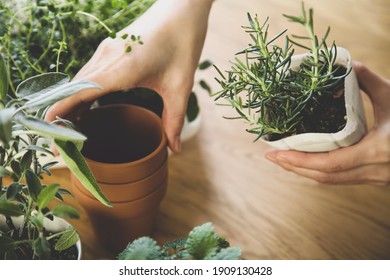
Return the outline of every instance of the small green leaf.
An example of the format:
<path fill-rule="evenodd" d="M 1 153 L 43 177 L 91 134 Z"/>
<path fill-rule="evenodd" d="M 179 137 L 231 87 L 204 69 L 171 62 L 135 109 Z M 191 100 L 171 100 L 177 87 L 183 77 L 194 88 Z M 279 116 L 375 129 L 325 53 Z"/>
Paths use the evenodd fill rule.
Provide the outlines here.
<path fill-rule="evenodd" d="M 50 258 L 51 254 L 50 246 L 48 241 L 47 240 L 44 236 L 39 236 L 39 238 L 38 238 L 34 241 L 33 246 L 34 253 L 38 258 L 42 260 L 46 260 Z"/>
<path fill-rule="evenodd" d="M 20 163 L 18 161 L 14 160 L 12 161 L 11 161 L 10 165 L 12 170 L 17 177 L 20 177 L 21 175 L 21 170 Z"/>
<path fill-rule="evenodd" d="M 186 245 L 187 250 L 190 255 L 192 259 L 199 260 L 210 258 L 217 251 L 218 247 L 218 240 L 216 236 L 213 231 L 213 227 L 211 223 L 207 223 L 200 226 L 196 227 L 189 233 Z"/>
<path fill-rule="evenodd" d="M 118 255 L 118 259 L 121 260 L 153 260 L 158 259 L 161 253 L 160 250 L 161 250 L 156 241 L 148 237 L 142 237 L 137 239 L 128 245 L 125 250 Z"/>
<path fill-rule="evenodd" d="M 27 169 L 29 169 L 32 163 L 33 156 L 33 152 L 30 150 L 28 150 L 23 156 L 20 163 L 21 170 L 22 172 L 26 170 Z"/>
<path fill-rule="evenodd" d="M 16 90 L 16 95 L 19 97 L 23 97 L 27 99 L 33 99 L 39 96 L 43 95 L 52 90 L 60 86 L 68 83 L 71 78 L 67 75 L 62 73 L 52 72 L 50 73 L 46 73 L 28 78 L 19 84 Z"/>
<path fill-rule="evenodd" d="M 19 183 L 15 182 L 11 184 L 7 187 L 6 194 L 6 199 L 10 201 L 14 200 L 19 193 L 22 189 L 22 185 Z"/>
<path fill-rule="evenodd" d="M 40 208 L 38 209 L 42 209 L 48 206 L 49 204 L 54 198 L 59 188 L 59 186 L 54 184 L 50 185 L 49 185 L 44 188 L 43 188 L 38 197 L 37 202 L 37 206 Z"/>
<path fill-rule="evenodd" d="M 3 144 L 8 145 L 8 144 L 12 137 L 12 124 L 13 116 L 15 112 L 15 108 L 9 108 L 5 109 L 0 109 L 0 142 L 3 142 Z"/>
<path fill-rule="evenodd" d="M 55 140 L 54 143 L 57 149 L 64 160 L 68 167 L 74 175 L 93 196 L 102 203 L 107 206 L 112 207 L 111 203 L 109 201 L 104 195 L 101 191 L 99 187 L 93 174 L 89 168 L 84 158 L 80 152 L 77 148 L 74 143 L 67 141 Z"/>
<path fill-rule="evenodd" d="M 8 81 L 7 68 L 4 60 L 1 54 L 0 55 L 0 101 L 4 100 L 7 94 L 8 90 Z"/>
<path fill-rule="evenodd" d="M 97 89 L 101 89 L 100 86 L 95 83 L 85 80 L 77 80 L 69 83 L 63 84 L 59 86 L 52 87 L 50 90 L 46 91 L 42 94 L 40 94 L 29 100 L 20 109 L 30 110 L 34 110 L 47 107 L 48 106 L 54 104 L 54 103 L 81 91 L 82 90 L 94 88 Z"/>
<path fill-rule="evenodd" d="M 63 218 L 79 219 L 80 217 L 78 211 L 74 208 L 70 206 L 66 205 L 59 204 L 55 206 L 51 211 L 53 215 L 58 217 Z"/>
<path fill-rule="evenodd" d="M 30 145 L 25 149 L 32 151 L 39 152 L 45 154 L 47 154 L 53 156 L 55 155 L 49 150 L 39 146 L 34 145 Z"/>
<path fill-rule="evenodd" d="M 212 93 L 212 91 L 209 85 L 204 80 L 200 80 L 199 83 L 200 86 L 210 94 Z"/>
<path fill-rule="evenodd" d="M 71 227 L 68 227 L 63 233 L 60 238 L 55 245 L 55 250 L 60 251 L 66 250 L 67 249 L 73 246 L 78 242 L 79 238 L 79 236 L 75 229 Z"/>
<path fill-rule="evenodd" d="M 195 120 L 198 115 L 200 110 L 198 104 L 196 94 L 195 96 L 194 92 L 191 92 L 188 102 L 186 114 L 189 123 Z"/>
<path fill-rule="evenodd" d="M 26 177 L 26 181 L 30 196 L 31 196 L 34 201 L 37 201 L 38 197 L 42 190 L 42 186 L 39 178 L 34 172 L 30 170 L 26 170 L 25 177 Z"/>
<path fill-rule="evenodd" d="M 130 46 L 128 46 L 125 51 L 128 53 L 132 51 L 132 47 Z"/>
<path fill-rule="evenodd" d="M 64 189 L 59 189 L 56 195 L 56 198 L 62 201 L 64 201 L 63 197 L 61 196 L 64 195 L 68 195 L 72 196 L 72 195 L 68 190 Z"/>
<path fill-rule="evenodd" d="M 231 247 L 227 248 L 224 248 L 219 252 L 207 259 L 212 260 L 239 260 L 241 256 L 241 249 L 236 247 Z"/>
<path fill-rule="evenodd" d="M 31 117 L 26 117 L 20 114 L 17 117 L 17 121 L 23 125 L 36 133 L 41 136 L 51 139 L 57 139 L 73 141 L 81 142 L 86 140 L 86 137 L 82 134 L 78 132 L 71 129 L 60 126 L 45 122 L 43 120 Z"/>
<path fill-rule="evenodd" d="M 23 213 L 23 211 L 19 205 L 12 203 L 4 199 L 0 199 L 0 214 L 8 216 L 13 216 L 13 217 L 22 215 Z"/>
<path fill-rule="evenodd" d="M 5 167 L 1 166 L 0 167 L 0 178 L 5 177 L 7 177 L 11 175 L 10 172 L 11 171 L 8 171 Z"/>
<path fill-rule="evenodd" d="M 126 33 L 122 35 L 121 38 L 123 39 L 127 39 L 129 35 Z"/>
<path fill-rule="evenodd" d="M 110 32 L 109 34 L 109 38 L 110 37 L 114 39 L 116 38 L 116 33 L 114 32 Z"/>
<path fill-rule="evenodd" d="M 44 220 L 45 216 L 41 213 L 36 214 L 38 215 L 30 216 L 30 218 L 32 223 L 36 226 L 39 231 L 42 231 L 44 226 Z"/>
<path fill-rule="evenodd" d="M 15 249 L 17 247 L 17 243 L 14 240 L 7 236 L 0 236 L 0 248 L 2 252 L 7 251 Z"/>
<path fill-rule="evenodd" d="M 198 69 L 200 70 L 204 70 L 208 68 L 214 64 L 209 60 L 206 60 L 202 62 L 198 65 Z"/>

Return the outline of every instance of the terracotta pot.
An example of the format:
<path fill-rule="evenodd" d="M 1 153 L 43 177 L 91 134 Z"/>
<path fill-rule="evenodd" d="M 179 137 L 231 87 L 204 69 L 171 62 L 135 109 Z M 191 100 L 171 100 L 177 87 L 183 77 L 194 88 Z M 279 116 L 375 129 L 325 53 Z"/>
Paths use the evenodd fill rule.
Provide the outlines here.
<path fill-rule="evenodd" d="M 105 207 L 90 194 L 72 174 L 71 180 L 74 187 L 72 192 L 85 210 L 93 226 L 99 242 L 113 252 L 118 253 L 124 249 L 128 243 L 138 237 L 152 234 L 155 218 L 158 212 L 159 205 L 166 192 L 168 173 L 168 161 L 167 142 L 160 118 L 149 110 L 140 107 L 129 105 L 111 105 L 94 109 L 86 113 L 77 123 L 78 127 L 89 138 L 82 151 L 102 191 L 113 204 L 112 208 Z"/>
<path fill-rule="evenodd" d="M 165 180 L 151 193 L 141 198 L 125 202 L 112 202 L 113 208 L 107 208 L 91 196 L 84 193 L 82 185 L 73 176 L 72 180 L 73 186 L 73 193 L 78 201 L 84 208 L 94 228 L 96 237 L 103 246 L 116 254 L 122 251 L 126 247 L 128 243 L 141 236 L 148 236 L 152 234 L 160 203 L 165 195 L 167 187 L 167 180 Z"/>

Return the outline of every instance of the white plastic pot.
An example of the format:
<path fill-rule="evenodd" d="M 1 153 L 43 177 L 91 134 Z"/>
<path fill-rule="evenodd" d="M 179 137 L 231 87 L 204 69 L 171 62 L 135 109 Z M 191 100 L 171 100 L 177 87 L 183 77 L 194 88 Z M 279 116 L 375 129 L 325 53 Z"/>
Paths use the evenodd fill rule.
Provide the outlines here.
<path fill-rule="evenodd" d="M 184 142 L 194 137 L 198 132 L 200 128 L 201 124 L 201 115 L 199 112 L 195 119 L 190 122 L 189 122 L 187 117 L 185 117 L 185 119 L 183 127 L 181 134 L 181 141 Z"/>
<path fill-rule="evenodd" d="M 55 233 L 66 230 L 69 226 L 72 226 L 67 221 L 61 218 L 55 217 L 54 217 L 53 221 L 50 220 L 46 218 L 44 220 L 44 226 L 48 232 L 52 232 Z M 22 224 L 23 220 L 23 216 L 18 216 L 20 217 L 12 217 L 12 220 L 16 228 L 17 228 Z M 0 229 L 4 230 L 8 228 L 6 225 L 6 220 L 4 216 L 0 214 Z M 81 260 L 82 252 L 81 241 L 79 240 L 76 244 L 76 245 L 78 252 L 77 260 Z"/>
<path fill-rule="evenodd" d="M 322 152 L 334 150 L 343 147 L 349 146 L 359 141 L 366 134 L 366 121 L 359 87 L 354 69 L 345 77 L 345 103 L 347 119 L 347 123 L 343 129 L 335 133 L 304 133 L 291 136 L 275 141 L 268 141 L 266 136 L 260 139 L 265 142 L 278 149 L 283 150 L 295 150 L 309 152 Z M 341 65 L 349 69 L 352 65 L 352 61 L 349 52 L 343 48 L 337 48 L 337 56 L 336 63 Z M 307 54 L 293 56 L 291 66 L 293 68 L 297 68 Z"/>

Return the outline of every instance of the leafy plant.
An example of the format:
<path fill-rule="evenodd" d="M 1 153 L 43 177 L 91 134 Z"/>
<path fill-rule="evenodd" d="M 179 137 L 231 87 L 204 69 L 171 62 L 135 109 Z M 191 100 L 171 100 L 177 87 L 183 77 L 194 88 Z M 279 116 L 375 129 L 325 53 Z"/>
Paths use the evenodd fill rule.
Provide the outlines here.
<path fill-rule="evenodd" d="M 49 155 L 53 155 L 48 146 L 41 139 L 48 138 L 53 141 L 71 170 L 91 193 L 100 201 L 107 206 L 112 205 L 101 192 L 91 172 L 85 162 L 79 150 L 86 139 L 84 135 L 70 128 L 68 122 L 59 118 L 53 123 L 46 123 L 43 119 L 48 107 L 57 101 L 87 88 L 99 88 L 97 84 L 84 80 L 70 82 L 67 75 L 59 73 L 48 73 L 29 78 L 19 84 L 15 92 L 15 97 L 1 94 L 0 105 L 0 216 L 5 217 L 7 227 L 0 229 L 0 257 L 5 259 L 26 258 L 46 259 L 51 257 L 54 250 L 61 251 L 73 246 L 79 237 L 73 228 L 57 233 L 49 234 L 46 230 L 44 222 L 46 218 L 51 220 L 55 217 L 70 218 L 77 218 L 79 213 L 73 208 L 63 204 L 51 206 L 53 199 L 63 201 L 63 195 L 69 195 L 68 191 L 55 184 L 44 185 L 41 180 L 44 174 L 51 175 L 50 169 L 57 162 L 42 163 L 42 158 Z M 0 88 L 4 90 L 4 85 L 8 83 L 6 75 L 1 75 L 4 68 L 0 67 Z M 13 182 L 4 185 L 3 177 L 9 177 Z M 14 224 L 18 217 L 22 217 L 20 228 Z M 5 65 L 3 59 L 0 54 L 0 65 Z M 63 124 L 63 126 L 56 125 L 55 123 Z"/>
<path fill-rule="evenodd" d="M 335 42 L 328 48 L 326 41 L 330 31 L 329 27 L 320 41 L 314 31 L 313 10 L 306 11 L 302 2 L 302 16 L 285 16 L 286 18 L 305 27 L 308 36 L 301 36 L 293 35 L 291 39 L 286 35 L 283 47 L 274 43 L 285 34 L 287 29 L 269 39 L 269 30 L 268 18 L 261 25 L 256 15 L 255 19 L 248 13 L 249 26 L 244 28 L 249 35 L 252 41 L 246 49 L 238 53 L 245 56 L 245 61 L 236 58 L 230 71 L 227 71 L 227 76 L 216 67 L 221 78 L 215 78 L 223 89 L 213 95 L 218 99 L 225 99 L 238 113 L 237 119 L 243 119 L 253 127 L 246 131 L 257 135 L 256 140 L 267 135 L 271 141 L 281 137 L 306 132 L 337 132 L 345 126 L 345 110 L 342 97 L 344 93 L 338 91 L 343 88 L 342 80 L 350 72 L 335 64 L 337 52 Z M 299 67 L 291 67 L 291 59 L 294 53 L 294 45 L 306 49 L 310 52 Z M 333 106 L 338 106 L 341 113 L 334 116 L 328 112 L 322 112 L 321 104 L 329 103 Z M 329 128 L 328 123 L 335 123 L 327 118 L 337 118 L 337 128 Z M 309 46 L 304 45 L 303 41 L 309 42 Z M 314 124 L 309 123 L 316 117 Z"/>
<path fill-rule="evenodd" d="M 224 239 L 215 234 L 211 223 L 207 223 L 200 226 L 196 227 L 189 233 L 187 237 L 183 238 L 167 243 L 161 247 L 157 244 L 157 242 L 149 237 L 142 237 L 129 244 L 125 250 L 118 255 L 118 259 L 123 260 L 156 260 L 160 259 L 167 260 L 181 260 L 185 259 L 200 260 L 236 260 L 241 258 L 241 250 L 236 247 L 230 247 L 230 244 Z"/>
<path fill-rule="evenodd" d="M 68 1 L 62 0 L 0 0 L 0 51 L 8 61 L 9 88 L 13 94 L 18 84 L 25 79 L 34 75 L 50 72 L 63 72 L 73 77 L 90 58 L 101 41 L 108 36 L 116 37 L 116 30 L 122 29 L 134 20 L 153 4 L 156 0 L 72 0 Z M 142 43 L 141 38 L 133 34 L 126 34 L 121 38 L 126 41 L 126 51 L 130 51 L 132 45 Z"/>

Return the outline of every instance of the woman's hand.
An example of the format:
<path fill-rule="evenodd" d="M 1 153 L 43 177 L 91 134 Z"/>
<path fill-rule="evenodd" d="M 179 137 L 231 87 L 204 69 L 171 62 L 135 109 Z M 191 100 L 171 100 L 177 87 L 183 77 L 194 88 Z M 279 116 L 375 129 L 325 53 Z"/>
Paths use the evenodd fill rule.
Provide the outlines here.
<path fill-rule="evenodd" d="M 372 130 L 358 143 L 352 146 L 325 153 L 308 153 L 293 151 L 275 151 L 265 154 L 267 158 L 287 170 L 323 183 L 342 184 L 360 184 L 364 183 L 386 185 L 390 183 L 390 81 L 379 76 L 360 63 L 355 62 L 354 65 L 361 89 L 368 94 L 373 104 L 375 117 L 375 124 Z"/>
<path fill-rule="evenodd" d="M 163 121 L 170 148 L 174 151 L 180 151 L 180 135 L 186 111 L 188 98 L 193 86 L 194 74 L 198 64 L 207 29 L 207 22 L 212 0 L 158 0 L 150 9 L 131 25 L 119 32 L 116 39 L 108 38 L 103 41 L 87 64 L 80 70 L 74 79 L 87 79 L 100 85 L 103 90 L 86 90 L 59 102 L 50 108 L 46 116 L 46 121 L 53 121 L 56 116 L 67 118 L 77 115 L 79 110 L 88 105 L 102 95 L 119 90 L 138 87 L 146 87 L 152 89 L 160 94 L 164 102 Z M 134 46 L 130 53 L 126 52 L 126 41 L 120 37 L 124 34 L 140 36 L 144 44 Z"/>

